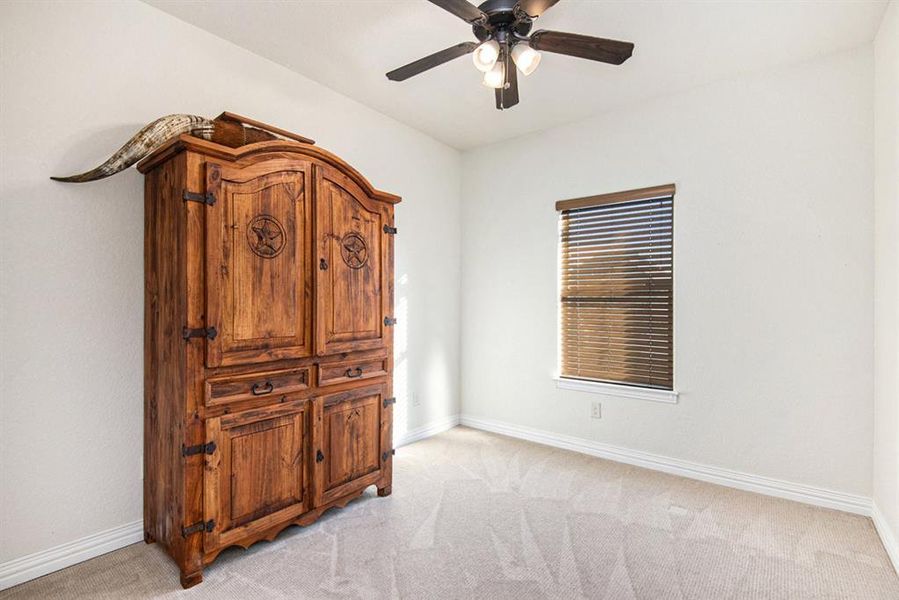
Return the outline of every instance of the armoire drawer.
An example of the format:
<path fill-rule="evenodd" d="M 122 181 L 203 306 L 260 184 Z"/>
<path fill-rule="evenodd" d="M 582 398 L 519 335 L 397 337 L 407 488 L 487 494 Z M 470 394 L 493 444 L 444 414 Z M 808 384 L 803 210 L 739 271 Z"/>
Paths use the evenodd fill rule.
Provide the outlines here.
<path fill-rule="evenodd" d="M 387 372 L 387 357 L 375 357 L 320 364 L 318 371 L 318 385 L 322 386 L 384 376 Z"/>
<path fill-rule="evenodd" d="M 293 369 L 207 379 L 206 384 L 206 406 L 212 406 L 244 400 L 259 398 L 303 390 L 308 388 L 310 383 L 310 366 Z"/>

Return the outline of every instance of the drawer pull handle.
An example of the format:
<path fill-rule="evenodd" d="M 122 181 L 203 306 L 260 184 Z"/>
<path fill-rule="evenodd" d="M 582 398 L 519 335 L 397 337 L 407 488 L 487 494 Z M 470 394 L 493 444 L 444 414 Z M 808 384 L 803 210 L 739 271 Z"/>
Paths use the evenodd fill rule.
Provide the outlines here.
<path fill-rule="evenodd" d="M 266 381 L 265 384 L 261 385 L 258 383 L 254 383 L 251 390 L 253 395 L 265 395 L 271 393 L 274 389 L 273 385 L 270 381 Z"/>
<path fill-rule="evenodd" d="M 363 372 L 362 368 L 357 367 L 355 370 L 351 369 L 347 369 L 345 375 L 348 378 L 358 378 L 362 376 Z"/>
<path fill-rule="evenodd" d="M 325 258 L 321 258 L 320 261 L 320 270 L 327 270 L 329 266 L 327 261 Z"/>

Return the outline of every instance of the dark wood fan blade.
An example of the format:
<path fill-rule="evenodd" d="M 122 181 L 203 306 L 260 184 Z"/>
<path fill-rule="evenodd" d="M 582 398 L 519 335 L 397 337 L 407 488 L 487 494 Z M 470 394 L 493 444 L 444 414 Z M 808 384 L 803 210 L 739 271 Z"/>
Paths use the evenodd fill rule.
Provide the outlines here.
<path fill-rule="evenodd" d="M 475 42 L 466 42 L 451 47 L 422 58 L 404 66 L 391 71 L 386 74 L 387 78 L 393 81 L 403 81 L 413 76 L 440 65 L 459 57 L 470 53 L 479 45 Z"/>
<path fill-rule="evenodd" d="M 505 71 L 505 87 L 495 90 L 495 94 L 496 104 L 498 109 L 507 109 L 519 103 L 519 96 L 517 74 L 517 70 L 513 62 L 509 53 L 505 51 L 504 55 Z"/>
<path fill-rule="evenodd" d="M 538 50 L 578 57 L 616 65 L 620 65 L 632 55 L 634 45 L 633 43 L 569 33 L 541 30 L 531 35 L 530 40 L 531 47 Z"/>
<path fill-rule="evenodd" d="M 519 6 L 520 10 L 529 16 L 533 18 L 539 17 L 544 12 L 556 4 L 560 0 L 519 0 Z"/>
<path fill-rule="evenodd" d="M 470 23 L 481 22 L 486 22 L 488 16 L 477 7 L 466 0 L 428 0 L 438 6 L 464 20 Z"/>

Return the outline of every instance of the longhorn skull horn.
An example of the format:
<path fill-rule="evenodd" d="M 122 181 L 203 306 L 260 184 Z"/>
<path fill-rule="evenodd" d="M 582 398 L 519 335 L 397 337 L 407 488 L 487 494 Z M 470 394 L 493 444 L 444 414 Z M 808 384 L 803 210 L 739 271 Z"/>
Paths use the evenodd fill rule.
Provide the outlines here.
<path fill-rule="evenodd" d="M 106 178 L 128 168 L 148 155 L 163 143 L 175 136 L 187 133 L 206 139 L 211 139 L 216 127 L 216 123 L 203 117 L 185 114 L 174 114 L 159 118 L 145 126 L 108 159 L 97 167 L 81 174 L 65 177 L 51 177 L 54 181 L 69 182 L 87 182 Z"/>

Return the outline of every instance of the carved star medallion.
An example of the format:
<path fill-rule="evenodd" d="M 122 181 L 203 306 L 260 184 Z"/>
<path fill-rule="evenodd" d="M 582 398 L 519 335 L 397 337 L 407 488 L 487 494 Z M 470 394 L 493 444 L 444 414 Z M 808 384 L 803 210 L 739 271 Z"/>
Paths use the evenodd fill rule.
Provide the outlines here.
<path fill-rule="evenodd" d="M 368 259 L 368 253 L 367 246 L 364 240 L 359 233 L 352 232 L 345 235 L 341 241 L 341 255 L 345 263 L 352 269 L 358 269 L 364 266 Z"/>
<path fill-rule="evenodd" d="M 280 254 L 284 247 L 286 242 L 284 230 L 280 223 L 273 217 L 269 215 L 259 215 L 250 222 L 247 229 L 247 234 L 248 242 L 252 251 L 259 256 L 265 258 L 272 258 Z"/>

